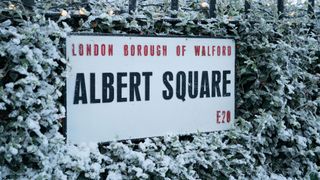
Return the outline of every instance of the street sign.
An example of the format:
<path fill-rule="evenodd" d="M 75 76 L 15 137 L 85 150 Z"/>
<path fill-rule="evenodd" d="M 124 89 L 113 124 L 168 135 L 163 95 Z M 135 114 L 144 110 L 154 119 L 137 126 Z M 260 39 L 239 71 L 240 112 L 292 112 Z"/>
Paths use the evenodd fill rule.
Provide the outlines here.
<path fill-rule="evenodd" d="M 132 36 L 118 36 L 87 34 L 70 34 L 67 38 L 66 50 L 70 66 L 67 77 L 67 135 L 68 141 L 73 143 L 90 142 L 104 142 L 108 141 L 159 136 L 170 134 L 186 134 L 200 132 L 206 132 L 229 129 L 233 127 L 235 112 L 235 43 L 234 39 L 220 38 L 170 37 Z"/>

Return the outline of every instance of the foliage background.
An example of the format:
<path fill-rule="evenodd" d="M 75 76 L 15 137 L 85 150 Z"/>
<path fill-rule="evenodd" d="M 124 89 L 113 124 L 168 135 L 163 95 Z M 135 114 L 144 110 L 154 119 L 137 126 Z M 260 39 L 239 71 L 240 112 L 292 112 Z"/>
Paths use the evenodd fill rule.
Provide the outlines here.
<path fill-rule="evenodd" d="M 101 178 L 114 179 L 285 179 L 320 179 L 320 97 L 319 93 L 320 79 L 320 55 L 319 38 L 320 26 L 319 19 L 310 19 L 302 9 L 307 6 L 286 5 L 286 13 L 291 15 L 279 20 L 275 5 L 269 1 L 262 3 L 252 1 L 252 12 L 245 16 L 241 1 L 218 1 L 218 13 L 216 19 L 206 19 L 207 9 L 201 9 L 198 1 L 180 1 L 180 9 L 175 12 L 169 11 L 170 1 L 140 1 L 138 8 L 132 15 L 127 13 L 128 2 L 99 0 L 88 3 L 77 2 L 70 8 L 67 1 L 37 1 L 33 11 L 23 8 L 19 3 L 13 8 L 9 8 L 8 2 L 1 2 L 0 10 L 0 179 L 97 179 Z M 61 120 L 65 115 L 65 109 L 63 105 L 64 83 L 67 63 L 64 47 L 67 32 L 92 32 L 138 34 L 208 36 L 234 36 L 237 40 L 237 67 L 236 82 L 237 110 L 236 129 L 228 131 L 196 134 L 189 136 L 170 136 L 155 138 L 148 138 L 140 142 L 112 142 L 106 145 L 88 144 L 74 145 L 65 143 L 64 138 L 61 134 Z M 87 9 L 86 15 L 73 15 L 79 6 Z M 58 16 L 51 13 L 60 11 L 69 8 L 69 16 Z M 172 20 L 170 14 L 177 14 L 177 19 Z M 160 5 L 149 6 L 148 4 L 160 3 Z"/>

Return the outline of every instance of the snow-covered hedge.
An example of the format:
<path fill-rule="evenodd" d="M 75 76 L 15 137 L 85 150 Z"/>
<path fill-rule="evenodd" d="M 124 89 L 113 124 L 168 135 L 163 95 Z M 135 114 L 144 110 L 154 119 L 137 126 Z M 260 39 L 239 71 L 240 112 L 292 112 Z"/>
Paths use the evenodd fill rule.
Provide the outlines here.
<path fill-rule="evenodd" d="M 79 178 L 94 179 L 104 178 L 113 179 L 279 179 L 289 178 L 294 179 L 320 179 L 320 46 L 319 33 L 320 25 L 307 17 L 294 17 L 278 20 L 274 10 L 262 4 L 253 4 L 253 12 L 245 18 L 241 14 L 240 6 L 229 6 L 227 11 L 222 7 L 227 7 L 221 4 L 216 22 L 212 19 L 204 20 L 206 14 L 201 11 L 193 11 L 200 6 L 196 3 L 183 3 L 178 12 L 168 12 L 169 3 L 165 0 L 161 6 L 141 6 L 132 16 L 124 12 L 127 6 L 123 1 L 109 2 L 102 0 L 90 2 L 90 15 L 75 21 L 65 16 L 55 21 L 41 15 L 43 5 L 47 1 L 39 2 L 36 13 L 0 6 L 0 179 L 75 179 Z M 64 47 L 66 32 L 78 32 L 132 33 L 145 34 L 172 34 L 196 36 L 235 36 L 237 40 L 237 112 L 236 129 L 228 131 L 197 134 L 190 136 L 170 136 L 146 139 L 140 142 L 113 142 L 106 145 L 88 144 L 78 145 L 66 144 L 60 132 L 62 119 L 65 115 L 65 108 L 63 104 L 65 69 L 68 64 L 64 54 Z M 179 21 L 170 21 L 170 13 L 177 13 Z M 239 23 L 229 23 L 230 17 L 222 13 L 232 15 Z"/>

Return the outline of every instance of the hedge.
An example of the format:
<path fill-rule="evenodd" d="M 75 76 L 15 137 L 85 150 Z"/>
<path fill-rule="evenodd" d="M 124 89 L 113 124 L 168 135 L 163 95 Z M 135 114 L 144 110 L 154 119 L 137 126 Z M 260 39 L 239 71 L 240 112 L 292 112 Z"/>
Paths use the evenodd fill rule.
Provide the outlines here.
<path fill-rule="evenodd" d="M 320 172 L 320 82 L 320 40 L 318 35 L 320 31 L 320 22 L 316 19 L 311 19 L 307 16 L 295 16 L 279 19 L 274 8 L 263 3 L 252 3 L 252 12 L 248 15 L 242 14 L 243 10 L 236 4 L 224 4 L 220 2 L 217 19 L 207 19 L 204 11 L 194 10 L 200 7 L 198 3 L 193 1 L 181 4 L 179 11 L 173 12 L 168 11 L 169 3 L 165 0 L 161 6 L 138 6 L 138 10 L 131 15 L 126 13 L 127 1 L 112 2 L 101 0 L 89 2 L 87 15 L 79 16 L 49 16 L 44 5 L 48 8 L 65 6 L 64 2 L 37 1 L 35 11 L 28 11 L 20 6 L 9 8 L 2 3 L 0 10 L 0 179 L 170 179 L 320 179 Z M 236 78 L 236 106 L 237 116 L 234 129 L 227 131 L 195 134 L 188 136 L 171 136 L 148 138 L 138 142 L 127 141 L 123 142 L 111 142 L 107 144 L 68 144 L 61 133 L 62 123 L 66 111 L 63 103 L 66 73 L 68 61 L 65 57 L 65 39 L 68 32 L 89 32 L 121 34 L 186 35 L 191 36 L 233 36 L 237 39 Z M 178 18 L 172 20 L 170 13 L 177 14 Z M 297 6 L 289 6 L 295 10 Z"/>

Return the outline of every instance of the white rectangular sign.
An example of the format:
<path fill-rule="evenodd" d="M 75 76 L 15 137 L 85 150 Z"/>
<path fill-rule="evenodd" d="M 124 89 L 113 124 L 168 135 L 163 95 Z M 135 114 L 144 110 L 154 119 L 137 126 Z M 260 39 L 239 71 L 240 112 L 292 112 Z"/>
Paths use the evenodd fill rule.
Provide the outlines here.
<path fill-rule="evenodd" d="M 231 39 L 183 37 L 156 37 L 134 36 L 114 36 L 87 34 L 75 34 L 67 36 L 67 57 L 70 63 L 70 69 L 67 76 L 67 135 L 68 141 L 73 143 L 90 142 L 104 142 L 108 141 L 158 136 L 169 134 L 181 134 L 232 129 L 234 121 L 235 109 L 235 41 Z"/>

